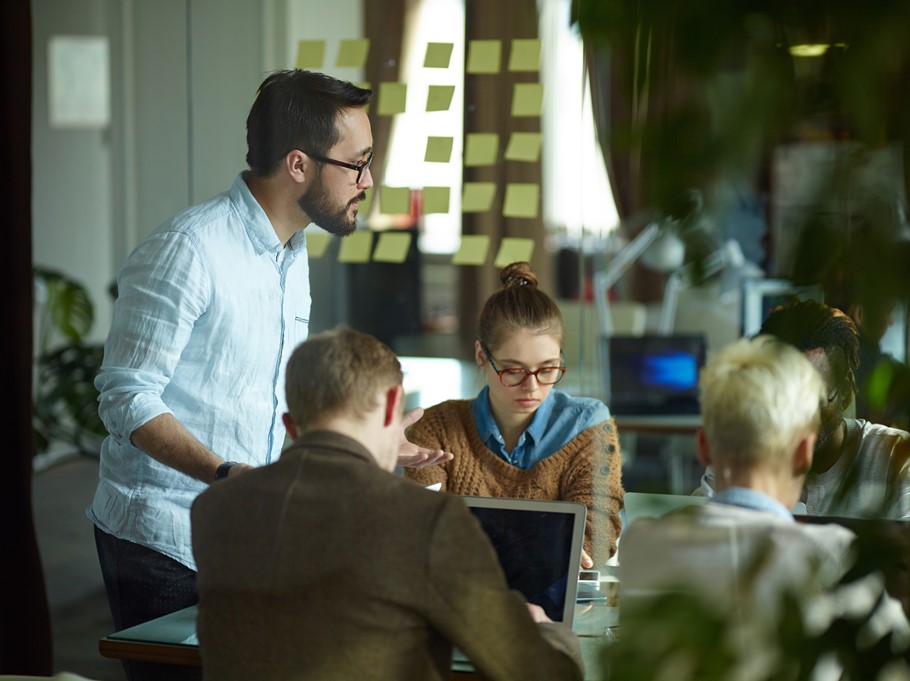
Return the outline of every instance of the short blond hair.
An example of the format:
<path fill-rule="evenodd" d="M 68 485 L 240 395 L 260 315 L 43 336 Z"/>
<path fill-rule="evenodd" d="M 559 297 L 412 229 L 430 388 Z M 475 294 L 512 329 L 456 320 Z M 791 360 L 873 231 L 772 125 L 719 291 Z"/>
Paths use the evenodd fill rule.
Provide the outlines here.
<path fill-rule="evenodd" d="M 376 406 L 374 401 L 377 393 L 402 385 L 403 375 L 400 363 L 390 348 L 374 337 L 345 327 L 314 335 L 297 347 L 288 361 L 285 380 L 285 389 L 289 415 L 299 428 L 305 429 L 315 422 L 338 415 L 362 416 Z"/>
<path fill-rule="evenodd" d="M 790 345 L 770 336 L 761 335 L 751 339 L 744 338 L 726 346 L 708 360 L 699 381 L 703 425 L 706 439 L 716 463 L 736 470 L 750 469 L 761 463 L 775 464 L 784 463 L 804 435 L 817 432 L 820 425 L 820 406 L 825 396 L 824 384 L 818 372 L 803 354 Z"/>

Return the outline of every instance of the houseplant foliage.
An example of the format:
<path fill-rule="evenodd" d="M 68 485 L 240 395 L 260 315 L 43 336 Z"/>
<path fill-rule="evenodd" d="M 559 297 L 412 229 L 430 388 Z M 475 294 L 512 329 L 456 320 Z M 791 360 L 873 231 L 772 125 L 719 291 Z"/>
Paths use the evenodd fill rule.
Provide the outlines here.
<path fill-rule="evenodd" d="M 38 313 L 36 331 L 35 383 L 33 393 L 33 433 L 35 454 L 45 453 L 53 443 L 60 442 L 71 446 L 81 454 L 97 456 L 99 440 L 106 434 L 98 413 L 98 392 L 94 386 L 94 379 L 102 362 L 103 346 L 84 342 L 94 320 L 94 308 L 86 288 L 79 282 L 57 271 L 36 267 L 34 272 Z"/>
<path fill-rule="evenodd" d="M 599 139 L 606 155 L 622 217 L 648 209 L 671 216 L 684 193 L 697 189 L 710 202 L 718 187 L 741 181 L 770 206 L 774 192 L 791 188 L 770 186 L 775 149 L 798 141 L 855 145 L 861 155 L 895 145 L 907 159 L 910 141 L 910 0 L 858 3 L 852 0 L 701 0 L 694 2 L 637 0 L 573 0 L 573 20 L 583 35 L 594 97 Z M 831 230 L 844 232 L 856 210 L 877 223 L 876 233 L 893 233 L 894 213 L 869 209 L 880 198 L 877 187 L 860 184 L 861 169 L 847 159 L 832 172 L 818 172 L 806 198 L 807 208 L 785 227 L 793 234 L 823 222 L 829 230 L 809 230 L 797 256 L 773 264 L 773 275 L 819 281 L 830 275 L 829 268 L 844 266 L 841 246 L 830 239 Z M 817 57 L 795 57 L 790 49 L 806 43 L 827 46 Z M 888 265 L 897 273 L 910 270 L 910 258 L 907 253 Z M 906 171 L 896 183 L 905 196 L 910 177 Z M 788 235 L 770 234 L 771 248 Z M 850 262 L 849 266 L 862 268 L 865 263 Z"/>

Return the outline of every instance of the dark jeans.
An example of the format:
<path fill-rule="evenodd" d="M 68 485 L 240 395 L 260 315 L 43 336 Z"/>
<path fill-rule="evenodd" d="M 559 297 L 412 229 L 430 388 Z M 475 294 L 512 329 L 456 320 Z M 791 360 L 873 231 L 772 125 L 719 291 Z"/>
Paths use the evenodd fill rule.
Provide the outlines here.
<path fill-rule="evenodd" d="M 94 531 L 97 550 L 115 628 L 118 631 L 196 604 L 197 596 L 195 585 L 196 573 L 182 564 L 152 549 L 112 536 L 95 527 Z M 123 665 L 129 681 L 155 681 L 159 680 L 198 681 L 203 677 L 200 668 L 123 660 Z"/>

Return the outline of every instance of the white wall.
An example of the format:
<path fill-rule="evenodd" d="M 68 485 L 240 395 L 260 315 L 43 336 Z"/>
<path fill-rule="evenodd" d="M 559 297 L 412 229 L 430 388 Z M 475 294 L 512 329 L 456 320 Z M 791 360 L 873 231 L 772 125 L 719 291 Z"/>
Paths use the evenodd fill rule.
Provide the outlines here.
<path fill-rule="evenodd" d="M 33 69 L 34 75 L 32 157 L 33 187 L 33 259 L 35 264 L 60 270 L 78 279 L 88 287 L 97 308 L 93 336 L 102 339 L 109 325 L 110 309 L 107 288 L 112 278 L 111 263 L 114 242 L 112 220 L 112 140 L 110 129 L 52 129 L 49 125 L 48 92 L 48 39 L 56 35 L 109 36 L 113 0 L 33 0 Z"/>
<path fill-rule="evenodd" d="M 112 301 L 107 290 L 133 246 L 157 225 L 185 207 L 225 190 L 245 164 L 245 120 L 257 86 L 268 70 L 285 66 L 287 11 L 285 0 L 33 0 L 34 70 L 33 169 L 33 239 L 35 264 L 61 270 L 87 285 L 97 308 L 92 340 L 103 340 L 109 327 Z M 47 42 L 54 35 L 102 35 L 110 39 L 112 123 L 104 129 L 74 130 L 51 129 L 48 124 Z"/>

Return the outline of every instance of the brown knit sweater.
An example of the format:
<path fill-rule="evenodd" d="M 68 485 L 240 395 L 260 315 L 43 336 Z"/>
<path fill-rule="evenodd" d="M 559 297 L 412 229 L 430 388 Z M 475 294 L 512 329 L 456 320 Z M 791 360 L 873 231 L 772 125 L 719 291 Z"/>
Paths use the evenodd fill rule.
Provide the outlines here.
<path fill-rule="evenodd" d="M 620 449 L 613 419 L 585 429 L 560 449 L 527 470 L 513 466 L 489 450 L 483 442 L 474 421 L 470 400 L 450 400 L 427 409 L 422 417 L 408 432 L 408 439 L 415 444 L 432 449 L 441 449 L 455 455 L 452 461 L 423 468 L 406 468 L 405 475 L 423 485 L 441 483 L 441 490 L 462 495 L 574 501 L 584 503 L 588 509 L 586 525 L 585 549 L 599 567 L 614 553 L 621 526 L 619 512 L 623 505 Z"/>

